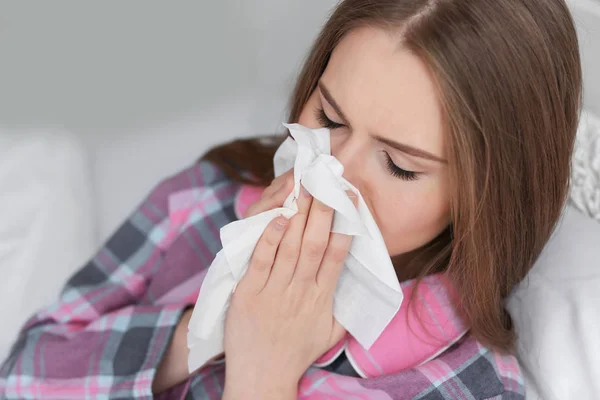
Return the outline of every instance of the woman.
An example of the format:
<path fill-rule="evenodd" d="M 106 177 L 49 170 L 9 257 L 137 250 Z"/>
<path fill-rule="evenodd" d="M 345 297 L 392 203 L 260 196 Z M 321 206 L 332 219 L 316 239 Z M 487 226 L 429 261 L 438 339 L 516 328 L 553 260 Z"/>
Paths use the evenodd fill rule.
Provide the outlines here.
<path fill-rule="evenodd" d="M 250 267 L 232 298 L 225 327 L 226 370 L 219 360 L 189 375 L 186 366 L 186 328 L 203 276 L 219 248 L 218 229 L 243 214 L 250 215 L 281 205 L 290 190 L 288 174 L 273 181 L 272 157 L 281 139 L 239 141 L 211 150 L 200 163 L 160 184 L 89 263 L 70 280 L 59 302 L 35 316 L 24 328 L 0 374 L 0 393 L 7 398 L 168 398 L 289 399 L 293 398 L 502 399 L 523 399 L 523 380 L 514 356 L 515 333 L 503 302 L 514 286 L 524 278 L 554 229 L 567 195 L 570 161 L 581 101 L 581 74 L 577 39 L 571 16 L 563 0 L 343 0 L 336 8 L 311 49 L 292 96 L 289 120 L 311 128 L 329 127 L 333 154 L 345 167 L 344 176 L 360 190 L 380 228 L 400 282 L 417 286 L 431 276 L 444 277 L 455 294 L 453 308 L 469 331 L 426 361 L 388 373 L 361 379 L 335 347 L 348 336 L 332 317 L 332 295 L 351 239 L 329 232 L 333 212 L 307 194 L 298 199 L 300 212 L 289 221 L 279 218 L 268 227 L 254 252 Z M 238 195 L 245 184 L 266 188 L 252 206 Z M 309 368 L 322 354 L 334 351 L 327 367 Z M 403 341 L 389 342 L 391 355 L 402 349 Z"/>

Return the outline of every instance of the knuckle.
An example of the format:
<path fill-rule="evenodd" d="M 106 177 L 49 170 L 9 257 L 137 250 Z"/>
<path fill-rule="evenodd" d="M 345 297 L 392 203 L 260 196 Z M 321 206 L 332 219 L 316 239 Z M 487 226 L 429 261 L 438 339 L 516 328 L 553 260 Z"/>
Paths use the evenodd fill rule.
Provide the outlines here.
<path fill-rule="evenodd" d="M 295 262 L 297 260 L 299 252 L 299 249 L 295 246 L 287 244 L 283 244 L 279 249 L 278 254 L 285 263 L 291 262 Z"/>
<path fill-rule="evenodd" d="M 266 254 L 262 252 L 258 251 L 259 252 L 255 252 L 252 258 L 252 264 L 251 262 L 252 267 L 256 270 L 263 271 L 269 268 L 270 268 L 273 263 L 273 261 L 271 257 L 270 257 Z"/>
<path fill-rule="evenodd" d="M 263 238 L 264 244 L 268 246 L 269 247 L 274 247 L 278 246 L 279 242 L 280 242 L 281 236 L 273 225 L 264 233 Z"/>
<path fill-rule="evenodd" d="M 341 243 L 334 243 L 328 248 L 329 256 L 334 263 L 340 263 L 344 262 L 347 257 L 349 248 L 345 244 Z"/>
<path fill-rule="evenodd" d="M 320 259 L 323 255 L 326 249 L 327 243 L 321 242 L 313 239 L 309 239 L 305 241 L 303 246 L 303 250 L 308 258 L 313 259 Z"/>

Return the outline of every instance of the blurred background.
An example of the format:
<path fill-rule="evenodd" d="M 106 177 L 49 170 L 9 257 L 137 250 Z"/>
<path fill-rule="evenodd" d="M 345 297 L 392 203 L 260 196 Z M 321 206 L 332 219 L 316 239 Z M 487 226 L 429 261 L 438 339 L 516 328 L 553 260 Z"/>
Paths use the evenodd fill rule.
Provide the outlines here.
<path fill-rule="evenodd" d="M 15 328 L 0 334 L 0 357 L 24 319 L 42 304 L 52 302 L 67 276 L 84 262 L 159 180 L 191 164 L 210 147 L 237 137 L 282 132 L 289 92 L 307 49 L 336 1 L 326 0 L 111 1 L 85 2 L 55 0 L 51 2 L 0 1 L 0 221 L 0 308 L 13 311 L 2 316 L 5 325 Z M 571 0 L 578 27 L 584 61 L 586 108 L 600 116 L 600 3 L 596 0 Z"/>
<path fill-rule="evenodd" d="M 288 94 L 304 54 L 333 4 L 334 0 L 220 0 L 214 1 L 145 2 L 141 1 L 76 2 L 72 1 L 35 2 L 2 2 L 0 13 L 0 126 L 66 130 L 81 139 L 90 155 L 90 165 L 98 184 L 95 195 L 101 208 L 98 235 L 106 237 L 159 177 L 189 164 L 210 146 L 236 137 L 281 131 Z"/>

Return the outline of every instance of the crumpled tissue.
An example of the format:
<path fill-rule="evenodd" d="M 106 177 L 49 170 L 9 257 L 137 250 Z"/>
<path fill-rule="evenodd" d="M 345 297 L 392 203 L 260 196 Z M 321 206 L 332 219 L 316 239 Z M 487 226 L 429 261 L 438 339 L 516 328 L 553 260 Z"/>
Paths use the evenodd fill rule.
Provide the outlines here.
<path fill-rule="evenodd" d="M 221 229 L 220 234 L 223 247 L 212 263 L 203 282 L 188 328 L 188 368 L 192 372 L 223 352 L 224 324 L 229 301 L 236 286 L 246 271 L 255 246 L 270 221 L 281 215 L 290 218 L 298 212 L 296 201 L 300 194 L 301 184 L 314 197 L 335 210 L 331 232 L 353 235 L 353 240 L 334 295 L 334 317 L 367 351 L 396 314 L 403 300 L 403 294 L 381 234 L 360 192 L 342 176 L 344 171 L 343 165 L 330 153 L 330 129 L 310 129 L 298 124 L 284 124 L 294 139 L 288 137 L 276 152 L 274 159 L 276 177 L 294 168 L 294 187 L 283 206 L 257 215 L 230 223 Z M 347 189 L 353 191 L 359 199 L 356 208 L 346 194 Z"/>

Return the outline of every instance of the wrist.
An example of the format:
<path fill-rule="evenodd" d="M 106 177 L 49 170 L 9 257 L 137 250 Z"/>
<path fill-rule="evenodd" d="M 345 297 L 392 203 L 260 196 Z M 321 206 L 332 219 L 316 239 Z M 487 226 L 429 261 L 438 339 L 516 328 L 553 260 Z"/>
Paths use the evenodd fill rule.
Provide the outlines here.
<path fill-rule="evenodd" d="M 297 399 L 298 393 L 298 385 L 306 369 L 299 373 L 299 368 L 293 368 L 289 363 L 281 362 L 269 362 L 269 359 L 255 360 L 241 360 L 233 355 L 226 357 L 225 379 L 224 392 L 228 396 L 222 398 L 227 400 L 248 399 L 271 399 L 275 400 L 290 399 Z M 281 367 L 281 365 L 286 365 L 286 367 Z"/>
<path fill-rule="evenodd" d="M 230 365 L 226 364 L 226 373 L 223 399 L 229 400 L 248 399 L 282 400 L 287 399 L 296 399 L 297 397 L 299 379 L 292 376 L 284 376 L 280 373 L 286 368 L 279 369 L 279 373 L 271 372 L 264 368 L 246 368 L 242 370 L 234 368 L 230 368 Z"/>
<path fill-rule="evenodd" d="M 153 393 L 159 393 L 187 379 L 190 375 L 188 371 L 187 364 L 188 349 L 187 348 L 187 327 L 191 314 L 191 310 L 185 310 L 182 314 L 173 334 L 171 341 L 157 369 L 152 388 Z"/>
<path fill-rule="evenodd" d="M 228 377 L 226 379 L 222 400 L 252 400 L 256 399 L 265 400 L 288 400 L 297 399 L 298 389 L 298 382 L 282 382 L 273 377 L 268 377 L 261 381 L 250 381 L 246 377 L 244 381 L 235 379 Z"/>

